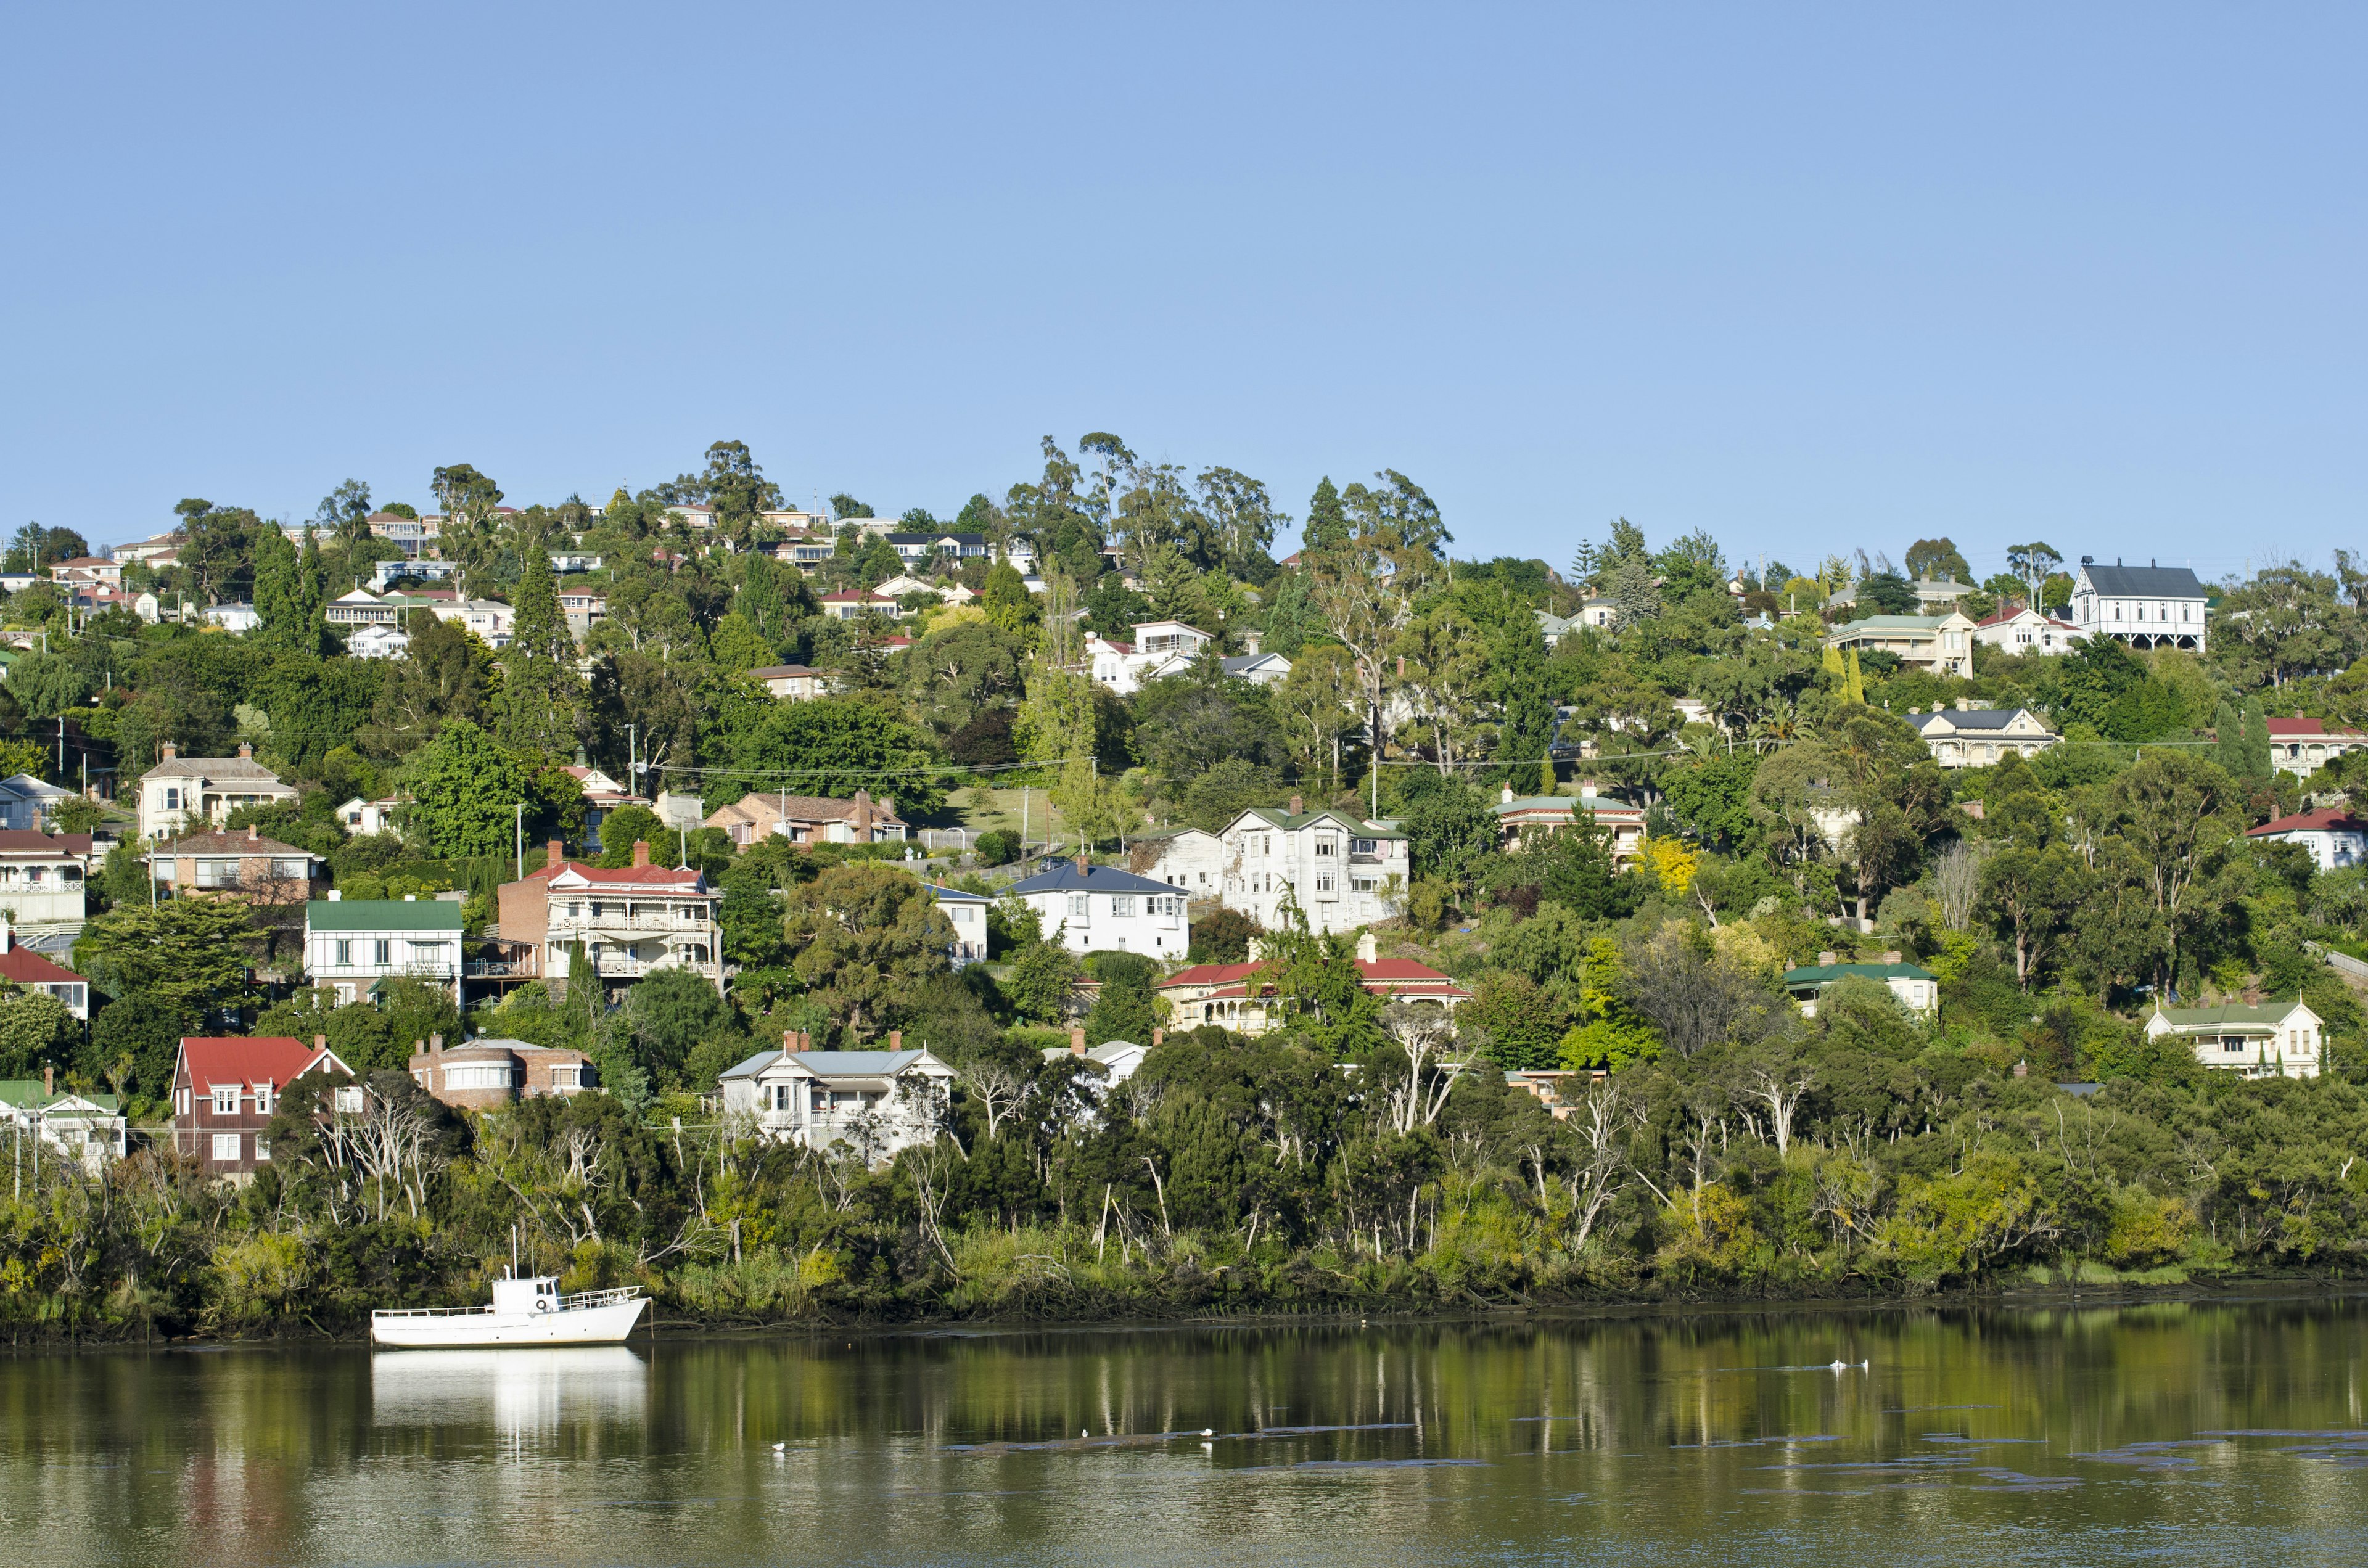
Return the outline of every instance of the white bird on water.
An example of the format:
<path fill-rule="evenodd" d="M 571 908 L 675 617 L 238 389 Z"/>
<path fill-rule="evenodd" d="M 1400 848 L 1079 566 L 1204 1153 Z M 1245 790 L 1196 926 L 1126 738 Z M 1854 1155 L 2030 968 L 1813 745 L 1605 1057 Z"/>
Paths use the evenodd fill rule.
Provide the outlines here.
<path fill-rule="evenodd" d="M 1201 1435 L 1203 1438 L 1209 1438 L 1214 1436 L 1212 1428 L 1203 1428 Z"/>
<path fill-rule="evenodd" d="M 1849 1364 L 1845 1361 L 1838 1358 L 1830 1363 L 1830 1369 L 1839 1372 L 1849 1369 Z"/>
<path fill-rule="evenodd" d="M 787 1446 L 785 1442 L 777 1442 L 772 1445 L 772 1451 L 778 1455 L 785 1453 Z"/>

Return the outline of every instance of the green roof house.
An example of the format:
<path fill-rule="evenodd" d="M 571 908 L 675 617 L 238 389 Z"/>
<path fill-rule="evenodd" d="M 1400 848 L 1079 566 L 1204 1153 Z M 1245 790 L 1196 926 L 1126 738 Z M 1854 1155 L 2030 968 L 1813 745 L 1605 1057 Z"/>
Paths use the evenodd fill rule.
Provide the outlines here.
<path fill-rule="evenodd" d="M 1782 982 L 1805 1017 L 1815 1017 L 1826 990 L 1846 978 L 1856 976 L 1882 982 L 1908 1010 L 1928 1018 L 1937 1013 L 1938 1003 L 1937 977 L 1918 966 L 1902 961 L 1901 952 L 1886 952 L 1879 963 L 1839 962 L 1836 952 L 1820 952 L 1818 964 L 1787 970 Z"/>
<path fill-rule="evenodd" d="M 2294 1001 L 2228 1005 L 2201 1008 L 2166 1008 L 2158 1003 L 2145 1025 L 2150 1039 L 2174 1034 L 2190 1043 L 2199 1062 L 2213 1069 L 2233 1072 L 2248 1078 L 2318 1076 L 2325 1044 L 2323 1022 L 2297 998 Z"/>
<path fill-rule="evenodd" d="M 332 986 L 340 1005 L 366 998 L 385 981 L 408 976 L 453 989 L 457 1004 L 461 999 L 462 904 L 450 899 L 344 900 L 334 891 L 327 900 L 309 903 L 306 916 L 306 969 L 313 984 Z"/>
<path fill-rule="evenodd" d="M 96 1170 L 103 1160 L 125 1154 L 127 1122 L 115 1095 L 84 1094 L 56 1088 L 52 1071 L 45 1068 L 40 1079 L 0 1080 L 0 1120 L 11 1125 L 19 1138 L 27 1136 Z"/>

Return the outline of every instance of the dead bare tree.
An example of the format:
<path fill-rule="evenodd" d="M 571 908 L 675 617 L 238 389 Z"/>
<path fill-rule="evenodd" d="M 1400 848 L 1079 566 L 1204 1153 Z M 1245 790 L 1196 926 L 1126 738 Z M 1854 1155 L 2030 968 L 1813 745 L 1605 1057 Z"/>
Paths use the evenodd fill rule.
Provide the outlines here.
<path fill-rule="evenodd" d="M 1793 1122 L 1802 1101 L 1815 1085 L 1815 1074 L 1807 1064 L 1784 1049 L 1753 1059 L 1744 1069 L 1741 1086 L 1746 1096 L 1766 1107 L 1770 1133 L 1781 1160 L 1788 1153 Z"/>
<path fill-rule="evenodd" d="M 1393 1002 L 1383 1010 L 1382 1028 L 1406 1057 L 1408 1069 L 1406 1079 L 1391 1087 L 1384 1113 L 1389 1126 L 1402 1134 L 1434 1122 L 1445 1106 L 1461 1065 L 1444 1063 L 1443 1055 L 1455 1040 L 1455 1029 L 1443 1008 Z"/>
<path fill-rule="evenodd" d="M 1623 983 L 1629 1004 L 1654 1022 L 1672 1054 L 1689 1060 L 1709 1046 L 1725 1040 L 1748 1045 L 1766 1036 L 1779 1022 L 1778 1002 L 1759 977 L 1713 953 L 1704 952 L 1686 932 L 1668 927 L 1629 953 Z"/>
<path fill-rule="evenodd" d="M 1034 1077 L 1011 1063 L 984 1057 L 962 1072 L 960 1081 L 985 1112 L 987 1140 L 991 1142 L 998 1136 L 1000 1123 L 1017 1112 L 1035 1092 Z"/>
<path fill-rule="evenodd" d="M 1988 857 L 1988 846 L 1958 839 L 1933 858 L 1930 874 L 1934 901 L 1948 929 L 1962 932 L 1969 928 L 1979 895 L 1983 865 Z"/>
<path fill-rule="evenodd" d="M 1607 1079 L 1591 1083 L 1584 1104 L 1567 1123 L 1575 1128 L 1583 1156 L 1569 1175 L 1575 1231 L 1572 1250 L 1584 1249 L 1603 1211 L 1621 1187 L 1628 1164 L 1621 1130 L 1625 1119 L 1622 1091 Z"/>

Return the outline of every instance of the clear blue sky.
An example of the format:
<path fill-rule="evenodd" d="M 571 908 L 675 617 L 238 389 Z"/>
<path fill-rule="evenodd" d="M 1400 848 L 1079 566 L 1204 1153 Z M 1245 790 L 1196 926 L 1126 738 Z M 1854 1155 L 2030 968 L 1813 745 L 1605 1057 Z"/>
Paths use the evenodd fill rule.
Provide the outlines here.
<path fill-rule="evenodd" d="M 1951 534 L 1983 572 L 2032 536 L 2066 552 L 2192 561 L 2210 576 L 2283 552 L 2317 559 L 2363 538 L 2363 14 L 2352 7 L 2217 6 L 1420 7 L 549 6 L 14 6 L 0 103 L 0 530 L 37 518 L 108 543 L 158 530 L 184 494 L 300 517 L 348 474 L 417 504 L 435 464 L 472 461 L 520 502 L 644 485 L 697 465 L 709 440 L 741 437 L 795 500 L 848 490 L 882 511 L 952 508 L 1037 472 L 1037 437 L 1112 429 L 1145 455 L 1263 476 L 1296 517 L 1315 480 L 1401 468 L 1439 498 L 1462 552 L 1541 554 L 1554 562 L 1622 513 L 1659 542 L 1691 527 L 1804 567 L 1821 551 Z"/>

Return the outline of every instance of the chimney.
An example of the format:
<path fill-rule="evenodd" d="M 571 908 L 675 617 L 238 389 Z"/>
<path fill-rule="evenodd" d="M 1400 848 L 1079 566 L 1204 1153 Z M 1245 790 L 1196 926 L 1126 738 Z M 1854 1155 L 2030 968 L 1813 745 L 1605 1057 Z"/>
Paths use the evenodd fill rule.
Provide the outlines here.
<path fill-rule="evenodd" d="M 161 746 L 161 758 L 165 761 L 173 761 L 177 754 L 175 744 L 170 741 L 165 741 Z"/>
<path fill-rule="evenodd" d="M 650 850 L 647 842 L 637 840 L 633 846 L 632 864 L 634 869 L 647 868 L 650 863 Z"/>
<path fill-rule="evenodd" d="M 799 1049 L 797 1031 L 785 1028 L 781 1037 L 783 1052 L 796 1052 Z"/>
<path fill-rule="evenodd" d="M 333 889 L 326 893 L 326 901 L 333 903 L 341 902 L 341 891 Z"/>
<path fill-rule="evenodd" d="M 1072 1054 L 1081 1056 L 1086 1053 L 1085 1032 L 1081 1026 L 1071 1026 L 1069 1049 Z"/>
<path fill-rule="evenodd" d="M 327 1043 L 324 1034 L 316 1033 L 313 1040 L 316 1051 L 326 1051 Z"/>
<path fill-rule="evenodd" d="M 1500 803 L 1510 804 L 1515 799 L 1514 791 L 1508 784 L 1501 788 L 1500 796 Z"/>
<path fill-rule="evenodd" d="M 1377 942 L 1373 934 L 1369 930 L 1359 933 L 1356 954 L 1358 962 L 1373 963 L 1378 961 Z"/>
<path fill-rule="evenodd" d="M 1398 679 L 1404 680 L 1406 672 L 1406 663 L 1405 654 L 1397 654 L 1396 666 L 1396 675 Z"/>
<path fill-rule="evenodd" d="M 1887 964 L 1896 964 L 1902 962 L 1902 952 L 1898 950 L 1886 950 L 1882 954 L 1881 961 Z"/>
<path fill-rule="evenodd" d="M 1304 804 L 1303 796 L 1295 794 L 1289 800 L 1289 813 L 1294 817 L 1304 814 Z"/>
<path fill-rule="evenodd" d="M 1821 950 L 1817 955 L 1817 962 L 1819 966 L 1833 966 L 1838 960 L 1838 954 L 1832 950 Z"/>
<path fill-rule="evenodd" d="M 251 759 L 253 753 L 252 744 L 245 743 L 241 743 L 237 749 L 237 755 L 242 759 Z"/>
<path fill-rule="evenodd" d="M 1578 791 L 1582 799 L 1594 799 L 1599 795 L 1600 790 L 1598 781 L 1592 778 L 1584 778 L 1578 781 Z"/>
<path fill-rule="evenodd" d="M 52 1065 L 45 1063 L 43 1067 L 43 1092 L 45 1096 L 54 1094 L 54 1069 Z"/>
<path fill-rule="evenodd" d="M 563 841 L 554 837 L 547 842 L 547 868 L 556 869 L 564 863 L 564 856 Z"/>
<path fill-rule="evenodd" d="M 1958 711 L 1971 711 L 1974 708 L 1974 699 L 1968 697 L 1960 697 L 1955 699 L 1955 706 Z"/>
<path fill-rule="evenodd" d="M 868 843 L 872 841 L 873 816 L 871 800 L 868 790 L 859 790 L 854 800 L 853 822 L 857 843 Z"/>
<path fill-rule="evenodd" d="M 247 840 L 251 845 L 259 841 L 259 833 L 256 827 L 251 824 L 247 830 Z"/>
<path fill-rule="evenodd" d="M 1165 1036 L 1165 1028 L 1155 1028 L 1152 1034 L 1151 1045 L 1155 1048 L 1164 1045 Z"/>
<path fill-rule="evenodd" d="M 1090 863 L 1087 854 L 1082 848 L 1075 859 L 1079 877 L 1084 878 L 1089 876 Z"/>
<path fill-rule="evenodd" d="M 2028 1067 L 2027 1061 L 2019 1061 L 2014 1066 L 2012 1075 L 2017 1078 L 2022 1078 L 2028 1076 Z"/>

